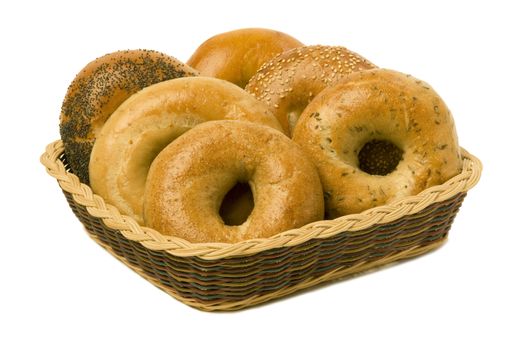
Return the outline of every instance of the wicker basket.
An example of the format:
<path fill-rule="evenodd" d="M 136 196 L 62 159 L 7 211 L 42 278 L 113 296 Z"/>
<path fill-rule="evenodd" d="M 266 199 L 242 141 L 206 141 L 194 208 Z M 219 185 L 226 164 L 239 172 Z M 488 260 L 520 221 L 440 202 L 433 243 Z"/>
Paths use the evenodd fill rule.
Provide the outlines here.
<path fill-rule="evenodd" d="M 178 238 L 165 236 L 150 228 L 140 227 L 134 219 L 120 214 L 118 210 L 93 193 L 90 187 L 80 183 L 78 177 L 70 172 L 63 156 L 63 145 L 60 140 L 49 144 L 40 160 L 49 174 L 56 178 L 71 208 L 95 241 L 128 266 L 153 284 L 179 300 L 193 307 L 208 311 L 241 309 L 287 295 L 303 289 L 399 260 L 416 256 L 435 249 L 445 241 L 454 218 L 468 190 L 478 182 L 482 166 L 478 159 L 463 150 L 463 172 L 442 185 L 430 188 L 418 194 L 388 205 L 380 206 L 361 213 L 309 224 L 301 228 L 281 233 L 270 238 L 245 241 L 234 244 L 213 243 L 209 244 L 194 244 Z"/>

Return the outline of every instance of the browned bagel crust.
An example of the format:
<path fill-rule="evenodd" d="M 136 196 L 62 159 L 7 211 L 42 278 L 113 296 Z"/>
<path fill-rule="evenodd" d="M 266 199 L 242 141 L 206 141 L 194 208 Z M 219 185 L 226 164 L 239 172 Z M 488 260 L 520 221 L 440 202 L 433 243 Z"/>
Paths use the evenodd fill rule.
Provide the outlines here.
<path fill-rule="evenodd" d="M 281 131 L 280 125 L 265 104 L 258 100 L 241 88 L 227 81 L 209 77 L 184 77 L 154 84 L 136 93 L 120 105 L 104 125 L 94 145 L 90 160 L 90 178 L 93 191 L 104 198 L 109 203 L 117 207 L 121 213 L 134 217 L 139 223 L 143 225 L 143 194 L 148 170 L 152 162 L 159 152 L 171 142 L 198 124 L 218 119 L 239 120 L 261 124 Z M 248 198 L 240 197 L 239 206 L 249 205 Z"/>
<path fill-rule="evenodd" d="M 377 67 L 361 56 L 343 47 L 315 45 L 300 47 L 287 51 L 266 62 L 251 79 L 245 89 L 258 99 L 267 103 L 272 109 L 287 135 L 291 135 L 297 120 L 303 110 L 316 95 L 325 88 L 333 85 L 344 79 L 352 73 L 358 71 Z"/>
<path fill-rule="evenodd" d="M 103 125 L 116 108 L 131 95 L 147 86 L 163 81 L 180 77 L 198 75 L 195 71 L 178 60 L 162 53 L 150 50 L 127 50 L 114 52 L 101 57 L 91 62 L 79 72 L 68 88 L 62 107 L 60 118 L 60 134 L 64 144 L 66 158 L 72 170 L 80 179 L 84 183 L 89 184 L 89 160 L 94 141 Z"/>
<path fill-rule="evenodd" d="M 243 240 L 269 237 L 280 232 L 298 227 L 323 218 L 323 198 L 321 185 L 315 167 L 298 146 L 281 132 L 266 126 L 241 121 L 223 120 L 199 124 L 168 145 L 155 159 L 148 174 L 145 191 L 144 212 L 146 224 L 164 234 L 181 237 L 191 242 L 217 242 L 232 243 Z M 226 225 L 218 213 L 224 195 L 238 182 L 249 183 L 254 196 L 254 209 L 243 224 L 236 226 Z"/>
<path fill-rule="evenodd" d="M 204 42 L 200 45 L 188 61 L 187 64 L 199 71 L 201 75 L 214 77 L 227 80 L 243 88 L 249 80 L 266 61 L 283 52 L 296 47 L 304 45 L 296 39 L 284 33 L 278 31 L 261 28 L 245 28 L 215 35 Z"/>
<path fill-rule="evenodd" d="M 352 74 L 348 80 L 326 89 L 317 96 L 303 112 L 294 131 L 293 140 L 301 145 L 317 167 L 324 188 L 325 206 L 329 218 L 355 213 L 418 193 L 427 188 L 441 183 L 460 173 L 462 164 L 454 121 L 448 108 L 439 95 L 426 83 L 409 75 L 386 69 L 373 69 Z M 365 147 L 370 154 L 363 155 Z"/>

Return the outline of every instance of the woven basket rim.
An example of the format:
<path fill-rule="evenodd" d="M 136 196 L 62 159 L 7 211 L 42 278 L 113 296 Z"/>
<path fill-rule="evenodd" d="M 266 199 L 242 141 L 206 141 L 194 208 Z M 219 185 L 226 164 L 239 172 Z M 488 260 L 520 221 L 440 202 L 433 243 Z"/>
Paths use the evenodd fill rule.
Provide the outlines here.
<path fill-rule="evenodd" d="M 463 158 L 462 172 L 444 183 L 427 189 L 414 196 L 409 196 L 389 204 L 372 208 L 358 214 L 351 214 L 331 220 L 324 220 L 310 223 L 302 227 L 286 231 L 268 238 L 247 240 L 231 244 L 225 243 L 191 243 L 181 238 L 164 235 L 151 228 L 141 226 L 132 218 L 119 212 L 117 208 L 105 202 L 103 198 L 93 193 L 89 186 L 80 182 L 78 177 L 68 171 L 60 158 L 64 151 L 63 143 L 60 139 L 49 144 L 40 158 L 41 163 L 45 166 L 48 174 L 55 178 L 63 190 L 71 194 L 74 200 L 80 205 L 85 206 L 91 216 L 102 219 L 105 225 L 111 229 L 119 230 L 123 236 L 132 241 L 142 244 L 145 248 L 157 251 L 163 251 L 178 257 L 197 257 L 207 260 L 211 260 L 250 255 L 275 248 L 289 247 L 300 244 L 312 239 L 328 238 L 347 230 L 351 236 L 355 232 L 364 230 L 376 225 L 389 223 L 405 216 L 417 213 L 431 204 L 444 201 L 462 192 L 466 192 L 477 184 L 481 176 L 482 166 L 480 160 L 464 149 L 461 149 Z"/>

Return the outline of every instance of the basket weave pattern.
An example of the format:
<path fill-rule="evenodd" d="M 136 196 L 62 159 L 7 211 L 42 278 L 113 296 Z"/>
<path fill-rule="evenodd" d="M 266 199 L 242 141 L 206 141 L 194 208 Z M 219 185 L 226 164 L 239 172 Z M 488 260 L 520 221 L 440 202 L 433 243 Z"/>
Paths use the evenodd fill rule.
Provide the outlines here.
<path fill-rule="evenodd" d="M 102 198 L 92 193 L 90 187 L 80 183 L 77 177 L 69 172 L 63 156 L 63 146 L 61 141 L 56 141 L 48 146 L 41 159 L 49 174 L 56 178 L 71 208 L 94 240 L 127 265 L 152 283 L 176 298 L 191 306 L 208 311 L 239 309 L 254 305 L 332 280 L 360 272 L 395 261 L 419 255 L 436 248 L 444 242 L 457 212 L 468 190 L 478 182 L 481 171 L 480 161 L 464 151 L 463 172 L 443 185 L 433 187 L 396 203 L 371 209 L 360 214 L 350 215 L 336 219 L 317 222 L 264 239 L 246 241 L 235 244 L 194 244 L 175 237 L 164 236 L 152 229 L 140 226 L 131 218 L 120 214 L 113 206 L 106 204 Z"/>

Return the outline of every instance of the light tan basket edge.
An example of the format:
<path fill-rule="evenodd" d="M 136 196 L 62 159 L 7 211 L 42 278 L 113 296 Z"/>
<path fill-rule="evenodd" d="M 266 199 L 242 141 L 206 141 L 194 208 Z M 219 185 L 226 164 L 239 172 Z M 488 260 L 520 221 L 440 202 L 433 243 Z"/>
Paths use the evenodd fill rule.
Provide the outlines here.
<path fill-rule="evenodd" d="M 418 212 L 431 204 L 446 200 L 460 193 L 467 191 L 476 185 L 481 175 L 482 165 L 478 159 L 462 148 L 463 160 L 463 169 L 461 173 L 443 184 L 429 188 L 415 196 L 411 196 L 390 204 L 373 208 L 358 214 L 352 214 L 332 220 L 327 220 L 311 223 L 300 228 L 286 231 L 269 238 L 244 241 L 235 244 L 213 243 L 192 243 L 176 237 L 165 236 L 150 228 L 140 226 L 133 218 L 120 214 L 116 208 L 108 204 L 99 196 L 94 194 L 89 186 L 81 183 L 76 175 L 68 172 L 59 157 L 64 151 L 62 141 L 58 140 L 48 145 L 45 152 L 40 159 L 49 174 L 56 179 L 63 190 L 71 194 L 74 200 L 81 205 L 85 206 L 90 215 L 101 219 L 109 228 L 118 230 L 128 239 L 140 243 L 148 249 L 167 252 L 175 256 L 191 256 L 209 260 L 253 254 L 273 248 L 294 246 L 315 238 L 327 238 L 344 231 L 352 232 L 362 230 L 377 224 L 384 224 Z"/>
<path fill-rule="evenodd" d="M 433 243 L 423 246 L 415 246 L 400 252 L 386 256 L 381 259 L 369 262 L 361 262 L 353 266 L 346 268 L 339 268 L 330 271 L 316 278 L 310 278 L 298 284 L 280 289 L 276 291 L 262 295 L 258 295 L 242 300 L 234 302 L 222 302 L 207 304 L 180 295 L 164 286 L 159 280 L 148 275 L 139 267 L 132 265 L 123 257 L 114 252 L 113 249 L 98 239 L 96 235 L 90 234 L 91 237 L 102 247 L 125 265 L 158 288 L 178 300 L 188 305 L 204 311 L 233 311 L 260 304 L 289 295 L 302 290 L 317 286 L 322 283 L 347 277 L 355 276 L 361 273 L 366 273 L 380 267 L 388 267 L 388 265 L 399 260 L 413 258 L 434 250 L 446 243 L 447 237 Z"/>

